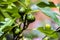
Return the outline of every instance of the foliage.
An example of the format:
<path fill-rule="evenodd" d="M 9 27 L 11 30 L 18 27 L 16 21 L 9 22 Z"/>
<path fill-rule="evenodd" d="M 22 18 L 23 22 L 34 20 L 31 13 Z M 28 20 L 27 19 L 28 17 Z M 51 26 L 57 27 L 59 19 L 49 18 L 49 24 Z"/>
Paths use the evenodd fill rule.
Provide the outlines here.
<path fill-rule="evenodd" d="M 50 17 L 54 22 L 56 22 L 56 24 L 58 24 L 60 26 L 60 20 L 57 18 L 57 16 L 60 16 L 58 14 L 52 11 L 51 9 L 52 7 L 55 7 L 55 8 L 60 7 L 55 5 L 53 2 L 50 2 L 46 0 L 42 0 L 38 2 L 35 4 L 35 3 L 31 2 L 31 0 L 0 0 L 0 40 L 5 40 L 5 38 L 8 39 L 6 37 L 6 35 L 12 33 L 13 34 L 13 40 L 19 40 L 19 39 L 24 37 L 23 35 L 22 32 L 28 28 L 28 25 L 31 23 L 35 21 L 34 13 L 37 12 L 41 10 L 43 12 L 43 14 L 45 14 L 46 16 Z M 45 29 L 45 27 L 38 27 L 38 29 L 35 30 L 39 30 L 40 32 L 44 33 L 45 35 L 49 37 L 52 37 L 52 38 L 58 38 L 58 35 L 57 35 L 58 33 L 51 29 L 48 30 L 48 28 Z M 25 37 L 33 39 L 35 36 L 37 36 L 37 35 L 33 34 L 33 32 L 32 33 L 28 34 L 28 36 Z M 38 6 L 36 7 L 37 10 L 34 9 L 32 8 L 31 8 L 34 5 Z M 22 23 L 24 24 L 23 28 L 21 28 L 21 25 Z M 19 21 L 18 22 L 16 21 L 17 20 L 19 19 Z M 37 11 L 37 10 L 39 10 Z M 16 27 L 18 27 L 16 28 Z M 17 29 L 17 28 L 19 28 Z M 16 30 L 18 30 L 16 31 Z M 19 31 L 19 30 L 21 30 Z M 17 33 L 17 32 L 19 32 Z M 16 29 L 16 30 L 15 29 Z M 22 34 L 22 35 L 21 34 Z"/>

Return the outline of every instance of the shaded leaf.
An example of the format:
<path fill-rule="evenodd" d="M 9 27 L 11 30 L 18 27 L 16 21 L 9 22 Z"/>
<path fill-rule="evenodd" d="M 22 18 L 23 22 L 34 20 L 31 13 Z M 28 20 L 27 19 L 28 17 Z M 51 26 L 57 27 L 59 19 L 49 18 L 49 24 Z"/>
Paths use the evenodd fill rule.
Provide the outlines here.
<path fill-rule="evenodd" d="M 2 36 L 4 32 L 0 31 L 0 38 Z"/>
<path fill-rule="evenodd" d="M 7 30 L 7 32 L 13 27 L 11 26 L 5 26 L 5 28 L 1 30 L 4 32 L 6 32 Z"/>
<path fill-rule="evenodd" d="M 40 33 L 36 30 L 28 31 L 28 29 L 26 33 L 26 31 L 23 33 L 24 37 L 32 39 L 40 36 L 39 35 Z M 28 33 L 27 34 L 27 32 L 28 32 Z"/>
<path fill-rule="evenodd" d="M 0 22 L 0 26 L 4 25 L 4 24 Z"/>
<path fill-rule="evenodd" d="M 45 2 L 41 2 L 37 4 L 37 6 L 42 7 L 56 7 L 56 6 L 53 2 L 49 2 L 49 4 L 43 3 Z"/>
<path fill-rule="evenodd" d="M 0 22 L 3 21 L 4 21 L 4 17 L 3 14 L 2 16 L 0 12 Z"/>
<path fill-rule="evenodd" d="M 57 4 L 57 7 L 60 7 L 60 4 Z"/>
<path fill-rule="evenodd" d="M 40 0 L 43 2 L 47 4 L 49 4 L 49 1 L 47 0 Z"/>
<path fill-rule="evenodd" d="M 39 4 L 40 2 L 44 2 L 45 4 L 49 4 L 49 0 L 31 0 L 31 3 L 34 4 Z"/>
<path fill-rule="evenodd" d="M 25 0 L 26 7 L 27 6 L 29 6 L 31 1 L 32 0 Z"/>

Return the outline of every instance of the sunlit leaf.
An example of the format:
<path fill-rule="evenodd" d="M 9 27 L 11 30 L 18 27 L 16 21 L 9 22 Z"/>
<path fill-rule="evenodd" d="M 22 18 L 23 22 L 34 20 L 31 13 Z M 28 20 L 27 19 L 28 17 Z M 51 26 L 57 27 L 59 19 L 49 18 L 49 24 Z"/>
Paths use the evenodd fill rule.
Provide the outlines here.
<path fill-rule="evenodd" d="M 11 27 L 11 26 L 14 22 L 16 19 L 11 20 L 13 19 L 10 20 L 8 21 L 2 26 L 0 28 L 1 31 L 7 28 L 7 29 Z"/>
<path fill-rule="evenodd" d="M 57 33 L 54 33 L 54 30 L 49 30 L 49 31 L 44 29 L 43 27 L 38 27 L 40 28 L 36 29 L 43 33 L 49 37 L 56 38 L 58 37 Z"/>
<path fill-rule="evenodd" d="M 30 1 L 32 0 L 25 0 L 26 7 L 27 6 L 31 5 L 30 4 Z"/>
<path fill-rule="evenodd" d="M 1 9 L 2 15 L 7 18 L 11 18 L 9 14 L 7 13 L 5 9 Z"/>
<path fill-rule="evenodd" d="M 20 16 L 18 12 L 18 8 L 16 7 L 12 7 L 11 9 L 7 8 L 7 11 L 9 15 L 10 13 L 12 17 L 20 17 Z"/>
<path fill-rule="evenodd" d="M 51 18 L 52 18 L 52 20 L 58 24 L 60 27 L 60 20 L 57 18 L 58 14 L 50 9 L 51 8 L 48 7 L 44 8 L 40 8 L 40 9 L 43 13 Z"/>
<path fill-rule="evenodd" d="M 1 4 L 8 4 L 18 1 L 16 0 L 1 0 L 0 3 Z"/>
<path fill-rule="evenodd" d="M 4 37 L 3 40 L 6 40 L 6 37 Z"/>

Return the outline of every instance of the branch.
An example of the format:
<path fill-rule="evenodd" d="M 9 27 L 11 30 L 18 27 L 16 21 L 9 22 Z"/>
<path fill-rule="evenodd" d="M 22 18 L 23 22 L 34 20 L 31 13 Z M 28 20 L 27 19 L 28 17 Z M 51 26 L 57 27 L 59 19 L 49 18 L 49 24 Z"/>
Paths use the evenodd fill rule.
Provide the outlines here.
<path fill-rule="evenodd" d="M 29 24 L 27 21 L 27 16 L 26 14 L 25 19 L 23 29 L 20 31 L 14 39 L 14 40 L 18 40 L 16 39 L 21 37 L 18 36 L 21 35 L 23 31 L 27 29 Z"/>

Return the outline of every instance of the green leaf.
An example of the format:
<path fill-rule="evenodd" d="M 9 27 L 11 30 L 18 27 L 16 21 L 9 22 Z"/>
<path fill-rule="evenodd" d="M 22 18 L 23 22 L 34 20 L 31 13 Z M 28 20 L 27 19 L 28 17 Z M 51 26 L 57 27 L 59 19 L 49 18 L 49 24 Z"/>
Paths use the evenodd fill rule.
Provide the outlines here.
<path fill-rule="evenodd" d="M 49 30 L 49 31 L 44 29 L 43 27 L 38 27 L 40 28 L 36 29 L 43 33 L 49 37 L 56 38 L 58 37 L 57 33 L 54 33 L 54 30 Z"/>
<path fill-rule="evenodd" d="M 48 40 L 49 38 L 50 37 L 46 37 L 42 40 Z"/>
<path fill-rule="evenodd" d="M 7 8 L 7 11 L 9 15 L 10 13 L 12 17 L 18 17 L 19 19 L 20 16 L 18 12 L 18 8 L 17 7 L 13 7 L 10 9 L 11 8 Z"/>
<path fill-rule="evenodd" d="M 2 9 L 6 9 L 8 5 L 6 4 L 0 4 L 0 6 Z"/>
<path fill-rule="evenodd" d="M 57 4 L 57 7 L 60 7 L 60 4 Z"/>
<path fill-rule="evenodd" d="M 4 33 L 5 32 L 0 31 L 0 38 Z"/>
<path fill-rule="evenodd" d="M 3 33 L 0 37 L 1 40 L 8 32 L 12 30 L 13 26 L 12 25 L 16 19 L 16 18 L 12 19 L 11 19 L 7 21 L 6 22 L 6 23 L 0 27 L 0 31 L 4 32 Z"/>
<path fill-rule="evenodd" d="M 3 40 L 6 40 L 6 37 L 4 37 Z"/>
<path fill-rule="evenodd" d="M 52 20 L 58 24 L 60 27 L 60 20 L 57 18 L 58 14 L 50 9 L 51 8 L 48 7 L 44 8 L 40 8 L 40 9 L 43 13 L 51 18 L 52 18 Z"/>
<path fill-rule="evenodd" d="M 47 4 L 49 4 L 49 1 L 47 0 L 40 0 L 43 2 Z"/>
<path fill-rule="evenodd" d="M 49 4 L 43 3 L 45 2 L 41 2 L 37 4 L 37 6 L 42 7 L 56 7 L 56 6 L 53 2 L 49 2 Z"/>
<path fill-rule="evenodd" d="M 12 7 L 11 5 L 8 5 L 7 11 L 11 13 L 17 13 L 18 12 L 18 8 L 16 7 Z M 11 6 L 11 8 L 9 7 Z"/>
<path fill-rule="evenodd" d="M 6 32 L 7 30 L 7 32 L 13 27 L 11 26 L 5 26 L 5 28 L 1 30 L 4 32 Z"/>
<path fill-rule="evenodd" d="M 36 1 L 32 0 L 31 1 L 31 3 L 34 4 L 38 4 L 42 2 L 46 4 L 49 4 L 49 0 L 34 0 Z"/>
<path fill-rule="evenodd" d="M 16 19 L 15 17 L 15 19 L 11 19 L 8 21 L 2 26 L 0 28 L 1 31 L 5 29 L 8 30 L 6 29 L 13 28 L 11 26 L 14 22 Z"/>
<path fill-rule="evenodd" d="M 7 33 L 11 31 L 13 27 L 12 25 L 16 19 L 16 18 L 12 19 L 11 19 L 7 21 L 6 22 L 3 26 L 0 27 L 0 31 L 4 32 L 3 33 L 0 37 L 1 40 L 6 34 L 7 36 Z"/>
<path fill-rule="evenodd" d="M 19 0 L 17 0 L 7 0 L 7 2 L 15 2 Z"/>
<path fill-rule="evenodd" d="M 0 12 L 0 22 L 3 21 L 4 21 L 4 17 L 3 14 L 2 16 Z"/>
<path fill-rule="evenodd" d="M 31 5 L 30 4 L 30 1 L 32 0 L 25 0 L 26 7 L 27 6 Z"/>
<path fill-rule="evenodd" d="M 1 9 L 2 15 L 7 18 L 11 18 L 9 14 L 7 13 L 5 9 Z"/>
<path fill-rule="evenodd" d="M 26 1 L 24 0 L 20 0 L 20 2 L 24 3 Z"/>
<path fill-rule="evenodd" d="M 4 25 L 4 23 L 0 22 L 0 26 Z"/>
<path fill-rule="evenodd" d="M 18 1 L 16 0 L 1 0 L 0 3 L 1 4 L 8 4 Z"/>
<path fill-rule="evenodd" d="M 28 29 L 26 33 L 25 31 L 23 35 L 24 35 L 24 37 L 32 39 L 38 37 L 39 37 L 39 32 L 35 30 L 30 31 L 29 33 Z M 28 32 L 28 33 L 27 34 L 27 32 Z"/>
<path fill-rule="evenodd" d="M 42 32 L 44 32 L 44 31 L 43 27 L 38 27 L 40 28 L 36 29 Z"/>

